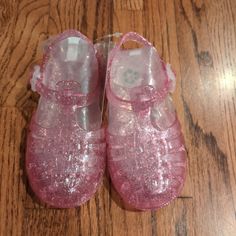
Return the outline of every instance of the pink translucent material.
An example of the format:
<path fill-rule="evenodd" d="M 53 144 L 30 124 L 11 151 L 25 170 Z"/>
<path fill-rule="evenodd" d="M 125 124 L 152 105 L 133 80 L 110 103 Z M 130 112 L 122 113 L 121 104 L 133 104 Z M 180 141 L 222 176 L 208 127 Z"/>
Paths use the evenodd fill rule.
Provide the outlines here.
<path fill-rule="evenodd" d="M 169 66 L 164 64 L 153 46 L 142 37 L 135 33 L 131 32 L 123 36 L 120 42 L 111 52 L 109 57 L 108 66 L 106 90 L 108 98 L 109 108 L 109 123 L 107 132 L 108 154 L 108 165 L 110 176 L 115 187 L 125 202 L 135 208 L 141 210 L 156 209 L 164 206 L 179 195 L 184 183 L 186 170 L 186 155 L 183 138 L 180 125 L 178 120 L 169 94 L 174 88 L 174 75 Z M 142 44 L 143 48 L 122 50 L 120 45 L 129 40 L 133 40 Z"/>
<path fill-rule="evenodd" d="M 36 91 L 41 95 L 36 113 L 32 118 L 27 143 L 26 167 L 30 184 L 33 190 L 40 200 L 52 206 L 62 208 L 66 208 L 78 206 L 90 199 L 96 191 L 103 176 L 105 165 L 105 136 L 104 131 L 101 127 L 101 113 L 99 103 L 100 89 L 100 83 L 98 75 L 98 65 L 94 48 L 92 43 L 84 36 L 76 31 L 67 31 L 49 41 L 45 49 L 45 56 L 41 67 L 36 66 L 31 81 L 32 89 Z"/>

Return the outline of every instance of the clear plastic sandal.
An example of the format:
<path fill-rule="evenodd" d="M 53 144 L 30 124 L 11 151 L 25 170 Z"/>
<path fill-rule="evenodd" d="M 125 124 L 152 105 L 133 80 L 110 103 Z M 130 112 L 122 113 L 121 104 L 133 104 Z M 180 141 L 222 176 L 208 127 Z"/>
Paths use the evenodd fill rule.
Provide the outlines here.
<path fill-rule="evenodd" d="M 108 152 L 108 166 L 110 175 L 114 186 L 125 202 L 135 208 L 141 210 L 156 209 L 164 206 L 179 195 L 184 185 L 186 170 L 186 155 L 183 136 L 181 132 L 181 128 L 169 93 L 174 90 L 175 84 L 175 76 L 170 67 L 161 60 L 155 48 L 145 39 L 133 31 L 124 35 L 120 41 L 110 53 L 108 61 L 108 66 L 106 86 L 109 114 L 107 134 Z M 121 46 L 128 41 L 134 41 L 142 44 L 141 48 L 121 50 Z"/>
<path fill-rule="evenodd" d="M 35 66 L 31 81 L 32 89 L 40 94 L 40 98 L 37 110 L 32 118 L 27 142 L 26 167 L 30 184 L 37 197 L 42 201 L 52 206 L 62 208 L 76 207 L 82 204 L 91 198 L 96 191 L 102 179 L 105 167 L 105 135 L 104 130 L 101 126 L 101 112 L 100 107 L 101 83 L 99 78 L 98 65 L 96 54 L 93 44 L 83 35 L 77 31 L 71 30 L 63 33 L 48 42 L 45 51 L 43 62 L 41 66 Z"/>

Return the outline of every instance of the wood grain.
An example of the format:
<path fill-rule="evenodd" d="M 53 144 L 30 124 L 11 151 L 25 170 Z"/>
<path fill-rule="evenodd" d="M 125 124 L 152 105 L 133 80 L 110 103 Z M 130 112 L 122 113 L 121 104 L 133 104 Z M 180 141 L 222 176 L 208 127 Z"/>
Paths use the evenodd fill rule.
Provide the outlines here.
<path fill-rule="evenodd" d="M 0 144 L 1 148 L 0 161 L 0 236 L 17 235 L 66 235 L 70 236 L 79 235 L 147 236 L 151 235 L 172 236 L 176 235 L 217 236 L 236 236 L 236 95 L 236 2 L 232 0 L 159 0 L 97 0 L 42 0 L 34 1 L 30 0 L 12 1 L 0 0 L 0 92 Z M 125 208 L 124 204 L 114 189 L 107 174 L 104 178 L 103 185 L 89 202 L 77 209 L 53 209 L 39 203 L 29 187 L 24 168 L 25 143 L 28 125 L 33 111 L 37 107 L 38 96 L 31 91 L 28 85 L 28 79 L 31 65 L 42 59 L 42 41 L 67 29 L 77 29 L 93 40 L 114 32 L 122 32 L 135 31 L 143 35 L 156 46 L 159 53 L 164 60 L 171 63 L 177 75 L 177 85 L 173 97 L 185 137 L 188 154 L 188 176 L 182 195 L 166 207 L 155 212 L 136 212 Z"/>
<path fill-rule="evenodd" d="M 24 183 L 24 178 L 22 168 L 22 161 L 24 158 L 21 151 L 23 147 L 24 143 L 22 143 L 22 136 L 25 124 L 25 120 L 17 108 L 0 108 L 0 128 L 1 132 L 0 139 L 1 152 L 0 157 L 0 211 L 0 235 L 21 235 L 23 220 L 24 209 L 23 207 L 22 198 L 25 194 Z"/>
<path fill-rule="evenodd" d="M 12 37 L 7 47 L 10 51 L 6 67 L 1 72 L 1 81 L 0 88 L 2 92 L 1 97 L 1 106 L 14 106 L 21 107 L 25 105 L 25 103 L 31 103 L 31 99 L 28 99 L 31 93 L 30 91 L 27 91 L 27 86 L 28 82 L 30 65 L 40 57 L 41 53 L 41 49 L 40 45 L 43 40 L 45 40 L 47 32 L 47 24 L 49 5 L 47 0 L 34 1 L 24 0 L 20 2 L 16 1 L 13 5 L 14 10 L 16 10 L 12 17 L 12 21 L 13 27 L 9 28 L 8 34 Z"/>
<path fill-rule="evenodd" d="M 185 129 L 187 145 L 189 148 L 190 163 L 190 173 L 192 173 L 192 181 L 194 188 L 194 192 L 196 209 L 194 212 L 194 218 L 199 231 L 198 235 L 216 235 L 220 233 L 222 235 L 234 235 L 236 231 L 235 218 L 235 204 L 233 190 L 234 192 L 235 177 L 231 171 L 230 166 L 236 167 L 232 160 L 235 154 L 227 152 L 227 146 L 231 144 L 226 137 L 236 129 L 231 126 L 233 130 L 227 132 L 227 122 L 225 101 L 230 93 L 231 99 L 235 99 L 235 87 L 231 85 L 226 94 L 221 84 L 223 80 L 231 82 L 232 78 L 229 74 L 219 74 L 219 69 L 226 70 L 226 66 L 222 64 L 231 59 L 224 54 L 228 51 L 227 44 L 235 41 L 233 35 L 231 38 L 225 37 L 223 23 L 231 25 L 234 23 L 229 19 L 225 20 L 220 14 L 217 18 L 215 14 L 217 8 L 224 12 L 224 16 L 230 14 L 230 10 L 225 8 L 220 1 L 216 1 L 212 4 L 203 2 L 179 1 L 175 2 L 176 11 L 177 35 L 179 42 L 179 49 L 182 80 L 181 79 L 182 98 L 184 107 L 186 124 Z M 219 33 L 214 36 L 209 32 L 216 26 Z M 235 113 L 230 113 L 231 119 L 235 121 Z M 218 45 L 224 39 L 225 47 Z M 219 49 L 220 57 L 215 55 Z M 227 103 L 231 107 L 233 103 Z M 229 4 L 226 0 L 224 4 Z M 232 137 L 234 141 L 234 133 Z"/>

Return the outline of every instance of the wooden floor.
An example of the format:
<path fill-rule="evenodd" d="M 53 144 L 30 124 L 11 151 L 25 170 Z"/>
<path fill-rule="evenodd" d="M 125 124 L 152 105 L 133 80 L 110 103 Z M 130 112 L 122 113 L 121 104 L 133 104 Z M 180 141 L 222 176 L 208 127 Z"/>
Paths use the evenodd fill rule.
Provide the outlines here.
<path fill-rule="evenodd" d="M 51 235 L 67 236 L 82 235 L 147 236 L 151 235 L 166 236 L 178 235 L 217 236 L 236 236 L 236 230 L 236 0 L 66 0 L 0 0 L 0 118 L 0 236 L 19 235 Z M 109 178 L 104 178 L 104 183 L 95 196 L 88 203 L 77 209 L 64 210 L 47 208 L 38 204 L 28 185 L 24 167 L 26 131 L 33 111 L 37 105 L 38 98 L 30 89 L 28 85 L 30 65 L 42 58 L 42 42 L 50 36 L 72 28 L 77 29 L 92 39 L 115 32 L 137 31 L 142 34 L 155 45 L 164 60 L 171 63 L 177 74 L 177 88 L 173 96 L 185 136 L 188 153 L 188 175 L 184 190 L 179 198 L 166 207 L 155 212 L 135 212 L 124 210 L 122 202 L 112 188 Z"/>

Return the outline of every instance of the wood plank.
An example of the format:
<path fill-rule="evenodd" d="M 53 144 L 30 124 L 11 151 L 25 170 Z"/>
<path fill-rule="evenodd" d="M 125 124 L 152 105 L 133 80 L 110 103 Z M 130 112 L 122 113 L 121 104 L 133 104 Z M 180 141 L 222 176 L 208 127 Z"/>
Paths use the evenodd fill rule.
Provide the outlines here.
<path fill-rule="evenodd" d="M 109 191 L 110 185 L 105 177 L 103 183 L 95 195 L 91 198 L 89 202 L 76 209 L 55 209 L 48 207 L 32 202 L 30 206 L 29 202 L 26 209 L 25 207 L 25 219 L 23 223 L 23 230 L 24 234 L 29 235 L 48 235 L 49 233 L 53 233 L 56 235 L 111 235 L 112 230 L 113 226 L 113 221 L 110 214 L 111 202 L 110 189 Z M 68 223 L 66 223 L 70 221 L 70 225 L 68 227 Z M 59 224 L 64 222 L 66 224 Z"/>
<path fill-rule="evenodd" d="M 3 75 L 6 71 L 7 65 L 8 67 L 9 60 L 11 56 L 12 34 L 13 30 L 14 31 L 16 19 L 17 17 L 18 2 L 16 1 L 12 1 L 4 0 L 6 1 L 1 1 L 1 5 L 0 14 L 1 15 L 0 22 L 1 35 L 0 36 L 0 71 L 1 75 Z M 0 89 L 2 84 L 4 83 L 3 78 L 5 77 L 1 76 L 0 81 Z M 2 104 L 2 95 L 0 99 L 0 104 Z"/>
<path fill-rule="evenodd" d="M 110 188 L 110 206 L 109 211 L 110 209 L 111 226 L 112 226 L 110 230 L 112 236 L 113 235 L 135 235 L 139 236 L 144 235 L 152 235 L 152 229 L 151 212 L 143 212 L 139 211 L 129 210 L 115 190 L 114 190 L 112 186 Z"/>
<path fill-rule="evenodd" d="M 10 52 L 6 67 L 3 68 L 2 79 L 0 83 L 0 90 L 2 90 L 0 106 L 16 106 L 20 107 L 25 105 L 30 106 L 35 104 L 30 97 L 32 93 L 27 85 L 28 83 L 30 71 L 30 65 L 41 57 L 41 51 L 40 49 L 42 41 L 44 41 L 47 34 L 47 25 L 49 4 L 49 0 L 42 0 L 36 1 L 24 0 L 19 2 L 17 0 L 14 6 L 13 4 L 14 11 L 13 17 L 11 21 L 13 25 L 7 33 L 11 39 L 7 46 L 9 48 Z"/>
<path fill-rule="evenodd" d="M 166 207 L 156 212 L 152 212 L 153 230 L 153 235 L 161 235 L 165 236 L 174 235 L 186 235 L 190 236 L 195 235 L 201 235 L 197 233 L 196 233 L 194 225 L 193 211 L 193 209 L 194 211 L 192 198 L 178 198 L 178 199 Z"/>
<path fill-rule="evenodd" d="M 73 209 L 61 209 L 63 210 L 55 209 L 29 209 L 25 211 L 24 218 L 24 225 L 28 226 L 23 228 L 22 235 L 28 236 L 35 235 L 40 236 L 49 235 L 53 235 L 57 236 L 61 235 L 66 236 L 79 235 L 80 230 L 79 226 L 79 210 Z"/>
<path fill-rule="evenodd" d="M 232 162 L 232 153 L 228 152 L 227 147 L 229 144 L 233 148 L 232 142 L 234 138 L 227 144 L 228 140 L 227 135 L 232 134 L 232 124 L 228 123 L 228 127 L 226 121 L 230 121 L 229 111 L 225 112 L 225 105 L 228 95 L 232 99 L 235 95 L 233 85 L 226 91 L 222 84 L 222 80 L 232 81 L 227 74 L 219 73 L 219 70 L 226 69 L 225 60 L 231 60 L 232 56 L 227 48 L 223 47 L 217 43 L 223 42 L 226 45 L 231 42 L 235 42 L 234 38 L 227 38 L 223 32 L 226 29 L 221 25 L 224 19 L 220 20 L 218 13 L 219 8 L 227 15 L 229 11 L 223 8 L 223 3 L 219 1 L 215 1 L 213 5 L 209 0 L 206 4 L 204 2 L 182 1 L 175 1 L 176 12 L 177 34 L 179 50 L 182 80 L 181 85 L 183 92 L 182 98 L 184 104 L 185 124 L 185 135 L 189 149 L 190 163 L 190 171 L 192 178 L 194 193 L 193 192 L 195 209 L 194 213 L 195 225 L 197 235 L 235 235 L 236 231 L 235 213 L 235 209 L 232 184 L 233 175 L 230 166 L 236 166 Z M 230 20 L 228 19 L 224 21 L 231 25 Z M 221 53 L 223 48 L 227 55 Z M 226 32 L 231 32 L 229 28 Z M 230 104 L 232 110 L 233 103 Z"/>
<path fill-rule="evenodd" d="M 49 36 L 52 36 L 61 33 L 66 30 L 71 29 L 77 29 L 83 33 L 92 40 L 103 36 L 109 34 L 111 26 L 110 20 L 111 2 L 107 1 L 100 1 L 98 2 L 90 0 L 90 1 L 73 0 L 68 2 L 66 1 L 50 1 L 49 20 L 47 28 Z M 25 206 L 27 209 L 36 208 L 45 208 L 46 206 L 39 202 L 35 196 L 28 187 L 28 193 L 26 197 Z M 26 109 L 30 104 L 25 104 L 23 109 Z M 31 97 L 33 101 L 36 101 L 35 95 Z M 41 50 L 39 47 L 37 51 Z"/>
<path fill-rule="evenodd" d="M 25 190 L 24 183 L 25 182 L 24 173 L 23 161 L 24 157 L 22 142 L 22 137 L 24 134 L 25 121 L 21 113 L 15 108 L 0 108 L 0 145 L 1 149 L 0 158 L 0 235 L 21 235 L 22 223 L 24 213 L 23 210 L 23 202 L 22 202 Z"/>
<path fill-rule="evenodd" d="M 110 18 L 111 11 L 112 1 L 105 1 L 107 0 L 97 1 L 90 0 L 86 1 L 78 0 L 62 1 L 56 0 L 50 2 L 50 15 L 49 22 L 48 31 L 50 35 L 54 35 L 62 32 L 69 29 L 74 29 L 78 30 L 92 40 L 103 36 L 111 32 L 111 25 Z"/>
<path fill-rule="evenodd" d="M 174 93 L 174 100 L 179 118 L 181 123 L 184 127 L 184 107 L 181 99 L 180 74 L 180 69 L 178 49 L 176 34 L 175 19 L 175 10 L 173 1 L 169 1 L 168 4 L 164 1 L 145 1 L 144 4 L 143 11 L 131 10 L 120 10 L 119 5 L 117 0 L 114 6 L 113 29 L 114 32 L 120 32 L 125 33 L 130 31 L 134 31 L 139 33 L 148 39 L 157 49 L 161 57 L 167 62 L 171 63 L 177 75 L 177 83 L 176 90 Z M 181 196 L 185 196 L 190 197 L 192 193 L 191 187 L 191 183 L 190 174 L 188 174 L 184 189 L 182 192 Z M 160 14 L 156 14 L 157 11 Z M 119 3 L 122 4 L 122 1 Z M 126 19 L 125 21 L 122 19 Z"/>
<path fill-rule="evenodd" d="M 226 155 L 229 169 L 231 186 L 234 202 L 234 210 L 236 205 L 236 155 L 236 121 L 235 123 L 236 115 L 236 81 L 235 77 L 236 73 L 236 62 L 235 58 L 236 48 L 236 31 L 235 27 L 236 1 L 225 1 L 225 5 L 221 1 L 217 1 L 212 6 L 208 0 L 206 3 L 206 20 L 208 23 L 209 31 L 208 29 L 209 37 L 216 40 L 211 40 L 210 48 L 212 52 L 213 64 L 217 80 L 219 97 L 220 107 L 219 107 L 221 115 L 221 131 L 223 131 L 223 137 L 218 126 L 217 140 L 221 146 L 221 148 Z M 222 12 L 218 17 L 213 13 L 221 11 Z"/>
<path fill-rule="evenodd" d="M 143 10 L 144 0 L 114 0 L 114 5 L 115 9 L 120 10 Z"/>
<path fill-rule="evenodd" d="M 172 64 L 176 71 L 178 79 L 180 78 L 180 69 L 177 38 L 176 35 L 175 12 L 174 1 L 169 1 L 167 5 L 166 1 L 144 1 L 143 11 L 131 10 L 121 10 L 118 3 L 120 1 L 116 1 L 116 5 L 114 5 L 113 31 L 125 33 L 131 31 L 135 31 L 143 35 L 156 46 L 161 56 L 166 61 Z M 114 206 L 111 209 L 113 219 L 115 218 L 118 224 L 117 226 L 113 224 L 114 235 L 185 235 L 183 233 L 193 235 L 193 231 L 191 229 L 191 217 L 187 223 L 181 218 L 184 213 L 181 211 L 189 211 L 190 216 L 192 213 L 192 202 L 191 198 L 192 194 L 190 175 L 189 173 L 188 175 L 185 188 L 180 197 L 184 197 L 191 200 L 182 200 L 181 198 L 174 201 L 168 208 L 172 209 L 172 212 L 165 209 L 153 213 L 147 212 L 143 213 L 127 211 L 123 212 L 123 210 Z M 181 98 L 181 92 L 180 80 L 177 81 L 177 90 L 174 94 L 174 96 L 176 107 L 181 123 L 184 124 L 183 105 Z M 172 218 L 173 227 L 170 227 L 169 222 Z M 178 212 L 174 213 L 179 207 L 183 210 Z M 165 210 L 170 213 L 164 214 Z M 123 213 L 124 217 L 120 217 Z M 163 222 L 163 224 L 159 224 L 159 222 Z M 183 205 L 179 204 L 180 201 Z"/>

